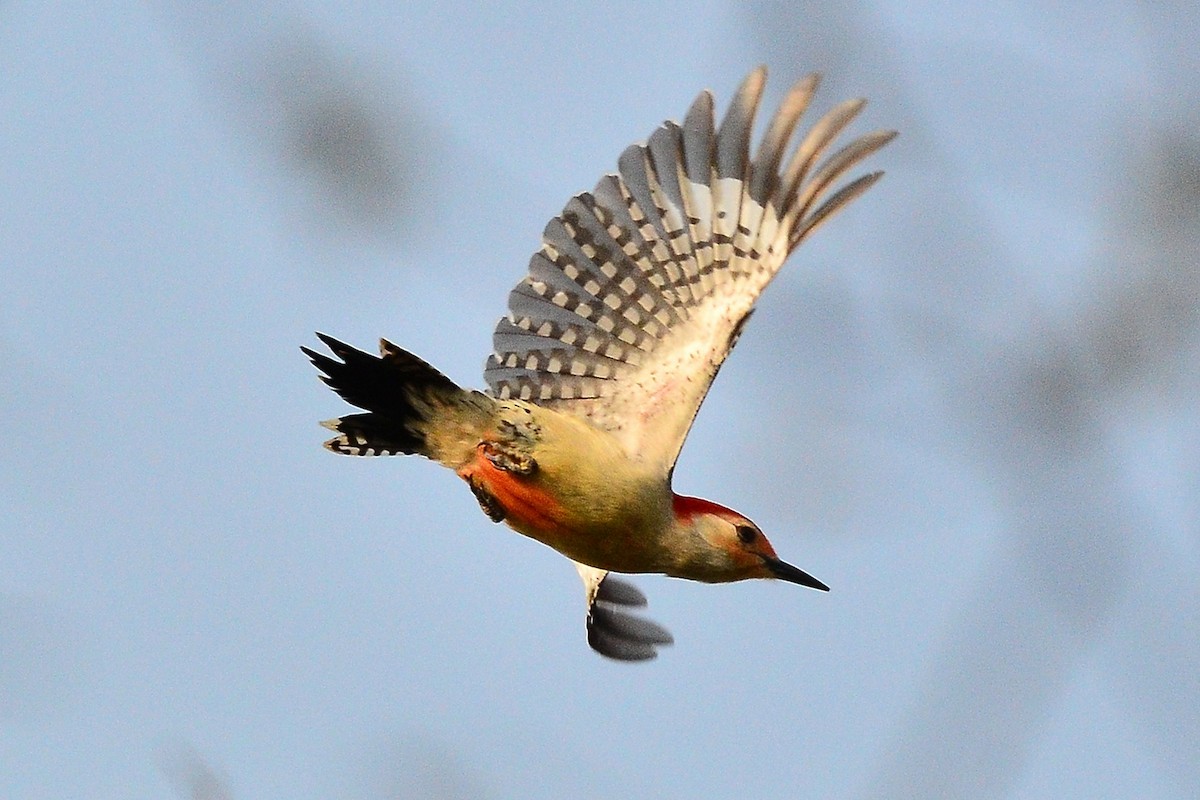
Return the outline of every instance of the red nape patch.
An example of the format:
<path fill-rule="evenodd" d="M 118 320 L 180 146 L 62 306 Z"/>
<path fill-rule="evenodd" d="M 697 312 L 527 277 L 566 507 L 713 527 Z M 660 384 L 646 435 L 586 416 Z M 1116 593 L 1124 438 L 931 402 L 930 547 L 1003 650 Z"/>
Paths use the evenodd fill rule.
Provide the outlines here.
<path fill-rule="evenodd" d="M 728 508 L 711 501 L 700 498 L 677 495 L 673 496 L 673 512 L 678 519 L 688 520 L 700 514 L 711 514 L 729 520 L 740 520 L 745 519 L 742 515 Z"/>
<path fill-rule="evenodd" d="M 474 478 L 498 503 L 504 511 L 507 524 L 519 530 L 533 530 L 543 534 L 562 530 L 565 515 L 558 501 L 535 480 L 499 468 L 488 459 L 484 453 L 485 445 L 477 447 L 475 458 L 457 471 L 458 475 L 469 482 Z"/>

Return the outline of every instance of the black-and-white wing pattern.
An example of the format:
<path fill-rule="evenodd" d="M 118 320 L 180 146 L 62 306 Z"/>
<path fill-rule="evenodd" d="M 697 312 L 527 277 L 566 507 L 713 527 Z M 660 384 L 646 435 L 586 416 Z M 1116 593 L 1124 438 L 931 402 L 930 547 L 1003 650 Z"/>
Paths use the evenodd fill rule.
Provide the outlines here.
<path fill-rule="evenodd" d="M 720 125 L 715 128 L 712 95 L 703 91 L 680 124 L 666 121 L 644 144 L 629 147 L 619 159 L 619 173 L 603 177 L 592 192 L 576 196 L 545 228 L 542 249 L 531 258 L 528 275 L 509 295 L 509 314 L 498 323 L 484 376 L 495 396 L 519 398 L 579 414 L 617 435 L 629 450 L 669 471 L 715 374 L 735 342 L 755 300 L 799 243 L 815 228 L 870 187 L 882 173 L 866 174 L 831 192 L 839 177 L 895 136 L 890 130 L 863 135 L 821 162 L 824 153 L 865 104 L 859 99 L 837 105 L 814 125 L 786 159 L 795 129 L 818 84 L 816 74 L 800 81 L 788 92 L 752 159 L 749 140 L 767 74 L 762 67 L 746 77 Z"/>

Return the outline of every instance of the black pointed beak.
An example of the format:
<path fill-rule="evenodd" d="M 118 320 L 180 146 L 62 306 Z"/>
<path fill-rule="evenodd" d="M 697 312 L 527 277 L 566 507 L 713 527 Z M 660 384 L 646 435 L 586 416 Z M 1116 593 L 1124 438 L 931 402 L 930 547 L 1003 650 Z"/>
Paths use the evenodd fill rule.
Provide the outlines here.
<path fill-rule="evenodd" d="M 822 591 L 829 591 L 829 587 L 822 582 L 800 569 L 777 559 L 766 559 L 766 565 L 773 574 L 775 578 Z"/>

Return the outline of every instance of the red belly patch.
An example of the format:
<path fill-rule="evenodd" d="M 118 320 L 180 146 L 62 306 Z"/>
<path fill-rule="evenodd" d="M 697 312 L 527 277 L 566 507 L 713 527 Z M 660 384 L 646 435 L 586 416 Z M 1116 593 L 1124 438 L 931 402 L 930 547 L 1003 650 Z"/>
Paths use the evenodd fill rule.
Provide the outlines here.
<path fill-rule="evenodd" d="M 473 459 L 458 470 L 457 474 L 469 483 L 473 482 L 492 496 L 503 510 L 507 521 L 511 526 L 523 532 L 536 532 L 541 540 L 556 539 L 555 533 L 561 534 L 565 515 L 561 506 L 554 497 L 539 484 L 538 475 L 524 476 L 498 468 L 485 455 L 486 445 L 480 444 Z"/>

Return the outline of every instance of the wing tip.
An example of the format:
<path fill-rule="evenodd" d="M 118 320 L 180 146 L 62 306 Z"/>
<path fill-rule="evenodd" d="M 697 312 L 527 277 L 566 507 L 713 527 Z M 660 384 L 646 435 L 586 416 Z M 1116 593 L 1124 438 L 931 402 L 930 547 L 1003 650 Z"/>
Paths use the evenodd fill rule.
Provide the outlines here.
<path fill-rule="evenodd" d="M 645 607 L 646 597 L 634 584 L 613 577 L 604 572 L 594 590 L 589 592 L 591 599 L 587 620 L 587 641 L 592 650 L 612 660 L 628 662 L 642 662 L 657 658 L 659 648 L 673 644 L 674 638 L 669 631 L 657 623 L 630 613 L 625 609 Z M 589 573 L 585 570 L 581 570 L 581 577 Z"/>

